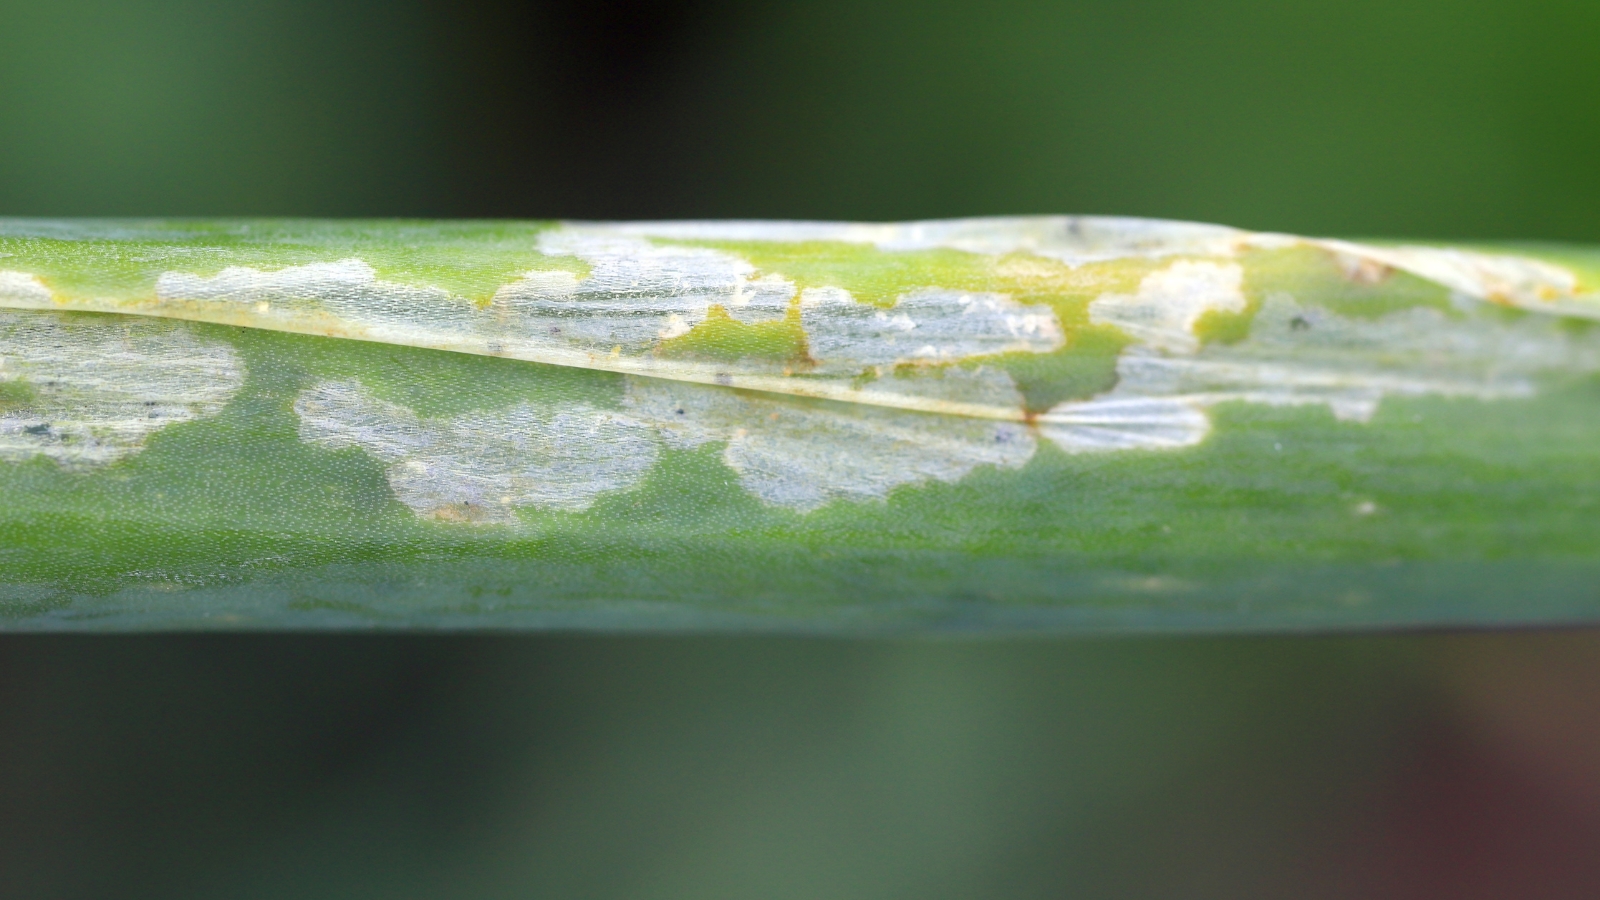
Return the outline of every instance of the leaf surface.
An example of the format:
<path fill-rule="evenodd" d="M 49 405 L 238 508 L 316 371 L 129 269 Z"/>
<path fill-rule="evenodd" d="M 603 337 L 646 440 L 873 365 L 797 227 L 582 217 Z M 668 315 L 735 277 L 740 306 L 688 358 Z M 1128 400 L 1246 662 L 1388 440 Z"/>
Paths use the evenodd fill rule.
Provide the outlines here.
<path fill-rule="evenodd" d="M 1039 217 L 880 224 L 792 222 L 0 221 L 0 627 L 122 629 L 195 627 L 696 628 L 816 631 L 1334 628 L 1576 621 L 1600 615 L 1600 535 L 1591 524 L 1600 500 L 1600 253 L 1572 247 L 1467 248 L 1353 243 L 1150 220 Z"/>

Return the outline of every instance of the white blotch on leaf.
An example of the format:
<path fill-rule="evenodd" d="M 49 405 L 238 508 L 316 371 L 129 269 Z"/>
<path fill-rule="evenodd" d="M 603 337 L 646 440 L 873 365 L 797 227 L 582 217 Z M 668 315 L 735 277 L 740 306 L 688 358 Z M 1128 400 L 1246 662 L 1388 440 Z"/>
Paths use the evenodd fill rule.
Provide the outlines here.
<path fill-rule="evenodd" d="M 801 296 L 801 319 L 811 356 L 819 362 L 821 372 L 858 372 L 866 367 L 910 363 L 950 363 L 969 357 L 1011 352 L 1049 352 L 1060 348 L 1065 340 L 1055 312 L 1046 305 L 1023 305 L 1002 294 L 926 288 L 906 293 L 889 309 L 856 302 L 847 291 L 839 288 L 811 288 Z"/>
<path fill-rule="evenodd" d="M 1208 418 L 1196 405 L 1183 399 L 1129 395 L 1125 396 L 1105 396 L 1086 401 L 1059 404 L 1035 420 L 1040 432 L 1069 453 L 1146 449 L 1175 449 L 1200 443 L 1211 427 Z"/>
<path fill-rule="evenodd" d="M 0 303 L 15 308 L 44 308 L 49 306 L 52 300 L 52 294 L 36 275 L 15 271 L 0 271 Z"/>
<path fill-rule="evenodd" d="M 1130 351 L 1118 362 L 1121 380 L 1116 392 L 1135 391 L 1148 395 L 1179 396 L 1206 405 L 1235 400 L 1275 405 L 1325 404 L 1339 419 L 1369 421 L 1384 396 L 1455 396 L 1488 399 L 1531 396 L 1534 392 L 1533 375 L 1556 367 L 1588 372 L 1600 365 L 1595 349 L 1574 344 L 1552 321 L 1540 319 L 1492 323 L 1477 317 L 1457 318 L 1432 308 L 1411 308 L 1371 320 L 1345 318 L 1316 307 L 1302 306 L 1286 293 L 1269 296 L 1252 323 L 1250 336 L 1235 344 L 1213 344 L 1191 357 L 1164 358 L 1144 351 Z"/>
<path fill-rule="evenodd" d="M 1213 311 L 1236 313 L 1244 311 L 1247 302 L 1242 292 L 1243 268 L 1237 264 L 1185 260 L 1176 262 L 1144 277 L 1135 294 L 1106 293 L 1090 303 L 1088 310 L 1092 323 L 1116 326 L 1137 342 L 1151 348 L 1176 353 L 1193 353 L 1200 345 L 1194 326 L 1204 314 Z"/>
<path fill-rule="evenodd" d="M 149 436 L 167 427 L 218 413 L 243 384 L 243 367 L 229 344 L 196 337 L 184 323 L 142 318 L 33 312 L 0 312 L 0 386 L 9 388 L 0 410 L 0 460 L 18 462 L 41 455 L 77 471 L 107 464 L 137 452 Z"/>
<path fill-rule="evenodd" d="M 1360 274 L 1374 278 L 1382 267 L 1403 270 L 1473 297 L 1495 300 L 1530 309 L 1557 310 L 1600 319 L 1600 306 L 1569 269 L 1543 261 L 1515 255 L 1415 246 L 1388 247 L 1243 230 L 1211 224 L 1135 218 L 1086 216 L 1034 216 L 955 219 L 893 223 L 778 221 L 698 221 L 621 223 L 603 226 L 612 233 L 664 239 L 748 241 L 829 241 L 871 245 L 886 251 L 952 249 L 992 256 L 1024 252 L 1074 265 L 1127 258 L 1157 259 L 1174 256 L 1232 258 L 1247 250 L 1277 249 L 1301 245 L 1319 246 L 1351 261 Z"/>
<path fill-rule="evenodd" d="M 1042 432 L 1070 451 L 1143 447 L 1156 448 L 1199 443 L 1211 426 L 1202 410 L 1221 403 L 1239 401 L 1279 406 L 1324 405 L 1340 420 L 1368 422 L 1385 396 L 1454 396 L 1487 400 L 1531 396 L 1535 391 L 1534 377 L 1546 370 L 1600 371 L 1600 347 L 1571 339 L 1555 321 L 1536 317 L 1513 322 L 1488 320 L 1479 309 L 1462 317 L 1423 307 L 1398 311 L 1374 320 L 1344 318 L 1324 309 L 1298 304 L 1290 294 L 1270 295 L 1252 321 L 1249 337 L 1232 344 L 1214 344 L 1186 353 L 1167 352 L 1147 344 L 1131 346 L 1118 359 L 1116 388 L 1091 400 L 1060 404 L 1038 419 Z"/>
<path fill-rule="evenodd" d="M 359 329 L 366 338 L 415 344 L 419 335 L 458 341 L 473 334 L 488 318 L 470 303 L 436 287 L 422 287 L 381 280 L 370 265 L 358 258 L 293 266 L 268 271 L 242 266 L 230 266 L 209 277 L 177 271 L 160 274 L 156 286 L 159 299 L 217 303 L 247 308 L 266 321 L 324 311 Z"/>
<path fill-rule="evenodd" d="M 1532 258 L 1455 249 L 1416 246 L 1380 247 L 1326 239 L 1320 243 L 1342 256 L 1402 270 L 1470 296 L 1535 309 L 1576 294 L 1581 287 L 1574 273 L 1560 266 Z"/>
<path fill-rule="evenodd" d="M 808 512 L 835 500 L 881 499 L 898 486 L 929 481 L 956 482 L 981 465 L 1018 469 L 1030 459 L 1036 446 L 1030 429 L 1020 423 L 914 413 L 872 406 L 808 402 L 654 379 L 630 379 L 625 402 L 631 413 L 655 426 L 670 447 L 691 448 L 710 442 L 727 442 L 721 458 L 737 474 L 740 485 L 764 503 Z"/>
<path fill-rule="evenodd" d="M 242 266 L 229 266 L 210 276 L 179 272 L 165 272 L 157 279 L 157 296 L 164 299 L 207 300 L 246 304 L 275 301 L 310 300 L 325 301 L 335 296 L 360 292 L 369 289 L 377 280 L 373 268 L 359 258 L 348 258 L 337 261 L 285 267 L 268 271 Z"/>
<path fill-rule="evenodd" d="M 992 255 L 1027 252 L 1073 264 L 1131 257 L 1163 257 L 1177 255 L 1230 256 L 1245 246 L 1278 245 L 1294 239 L 1280 236 L 1258 235 L 1223 226 L 1195 223 L 1119 217 L 1023 216 L 1019 217 L 989 217 L 886 223 L 746 220 L 639 222 L 594 226 L 616 234 L 674 240 L 765 241 L 785 242 L 824 241 L 871 245 L 886 251 L 949 249 Z"/>
<path fill-rule="evenodd" d="M 519 507 L 575 511 L 587 509 L 600 495 L 634 486 L 657 458 L 657 442 L 649 429 L 630 418 L 579 404 L 546 411 L 525 403 L 505 410 L 468 413 L 448 418 L 421 418 L 409 408 L 373 397 L 357 382 L 329 381 L 302 392 L 294 403 L 302 440 L 333 449 L 359 447 L 382 462 L 395 497 L 419 514 L 446 520 L 515 524 Z"/>
<path fill-rule="evenodd" d="M 591 269 L 585 278 L 553 279 L 548 272 L 535 272 L 499 290 L 493 305 L 510 313 L 519 329 L 531 336 L 552 336 L 577 348 L 610 351 L 615 346 L 631 354 L 648 348 L 658 340 L 682 335 L 705 319 L 710 305 L 720 305 L 734 318 L 746 324 L 783 318 L 796 291 L 794 283 L 775 275 L 759 276 L 752 264 L 732 254 L 708 248 L 655 245 L 646 240 L 614 233 L 602 227 L 567 227 L 541 233 L 538 248 L 547 255 L 577 257 Z"/>

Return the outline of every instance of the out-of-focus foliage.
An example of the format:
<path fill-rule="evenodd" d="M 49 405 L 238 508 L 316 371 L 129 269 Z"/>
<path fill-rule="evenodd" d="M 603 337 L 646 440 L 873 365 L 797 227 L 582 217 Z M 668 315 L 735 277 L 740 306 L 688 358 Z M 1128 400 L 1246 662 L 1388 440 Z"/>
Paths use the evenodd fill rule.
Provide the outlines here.
<path fill-rule="evenodd" d="M 1591 149 L 1600 141 L 1600 57 L 1590 51 L 1600 9 L 1584 0 L 1459 4 L 1430 0 L 1078 2 L 859 4 L 836 0 L 750 5 L 715 0 L 456 4 L 427 0 L 207 4 L 193 0 L 66 1 L 40 4 L 9 0 L 0 69 L 0 210 L 9 215 L 396 215 L 609 218 L 749 217 L 896 220 L 962 215 L 1079 212 L 1212 221 L 1295 233 L 1465 238 L 1600 240 L 1592 203 L 1600 184 Z"/>

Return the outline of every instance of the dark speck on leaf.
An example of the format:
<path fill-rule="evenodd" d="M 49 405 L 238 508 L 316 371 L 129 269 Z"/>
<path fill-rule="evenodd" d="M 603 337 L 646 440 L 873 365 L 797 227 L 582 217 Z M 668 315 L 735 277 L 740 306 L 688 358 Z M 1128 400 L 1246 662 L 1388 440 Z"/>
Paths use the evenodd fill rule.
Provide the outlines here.
<path fill-rule="evenodd" d="M 1297 315 L 1290 320 L 1289 326 L 1291 330 L 1300 331 L 1309 330 L 1311 327 L 1311 322 L 1303 316 Z"/>
<path fill-rule="evenodd" d="M 32 435 L 44 435 L 49 433 L 50 429 L 49 424 L 39 424 L 37 425 L 29 426 L 24 429 L 25 433 Z"/>

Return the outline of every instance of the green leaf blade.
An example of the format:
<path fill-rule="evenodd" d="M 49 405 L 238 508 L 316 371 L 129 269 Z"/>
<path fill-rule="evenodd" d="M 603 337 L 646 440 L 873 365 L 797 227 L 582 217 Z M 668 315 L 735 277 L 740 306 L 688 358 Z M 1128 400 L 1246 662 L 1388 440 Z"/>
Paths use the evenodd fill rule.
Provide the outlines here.
<path fill-rule="evenodd" d="M 1329 629 L 1582 621 L 1600 616 L 1600 378 L 1600 311 L 1589 250 L 1567 248 L 1469 249 L 1359 245 L 1167 222 L 1043 218 L 875 225 L 819 223 L 7 222 L 0 225 L 0 628 L 14 629 L 329 628 L 743 629 L 812 632 Z"/>

